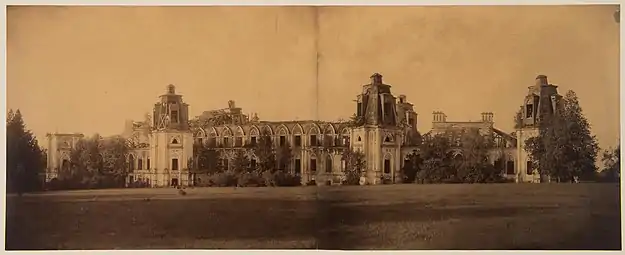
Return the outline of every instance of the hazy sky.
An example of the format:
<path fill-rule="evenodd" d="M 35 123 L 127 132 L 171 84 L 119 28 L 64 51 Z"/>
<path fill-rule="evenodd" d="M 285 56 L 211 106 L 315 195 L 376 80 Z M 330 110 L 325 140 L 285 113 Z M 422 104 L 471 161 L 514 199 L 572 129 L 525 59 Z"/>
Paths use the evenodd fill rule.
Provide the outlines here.
<path fill-rule="evenodd" d="M 406 94 L 419 114 L 419 130 L 426 133 L 431 127 L 432 111 L 443 110 L 450 120 L 478 120 L 482 111 L 493 111 L 497 128 L 513 132 L 513 116 L 538 73 L 547 75 L 551 83 L 558 85 L 562 94 L 571 89 L 577 92 L 583 108 L 602 147 L 615 146 L 619 137 L 619 24 L 612 18 L 616 6 L 472 7 L 429 7 L 61 7 L 10 7 L 7 11 L 7 107 L 21 109 L 28 127 L 41 138 L 48 132 L 78 132 L 108 135 L 122 133 L 125 119 L 142 119 L 171 82 L 189 105 L 192 117 L 206 110 L 225 107 L 231 98 L 246 112 L 258 112 L 260 118 L 266 120 L 314 119 L 333 120 L 350 116 L 355 110 L 354 99 L 373 72 L 381 72 L 395 95 Z M 317 68 L 317 47 L 320 60 Z"/>

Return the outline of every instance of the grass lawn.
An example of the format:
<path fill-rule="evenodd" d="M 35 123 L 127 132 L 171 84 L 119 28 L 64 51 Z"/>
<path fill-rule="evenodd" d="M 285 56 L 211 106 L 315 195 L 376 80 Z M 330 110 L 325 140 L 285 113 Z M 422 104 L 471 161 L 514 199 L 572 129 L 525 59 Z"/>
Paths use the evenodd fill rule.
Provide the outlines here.
<path fill-rule="evenodd" d="M 186 196 L 178 195 L 176 189 L 137 189 L 54 192 L 7 197 L 6 249 L 172 249 L 176 248 L 201 249 L 235 248 L 240 249 L 529 249 L 621 249 L 620 191 L 618 184 L 497 184 L 419 185 L 415 184 L 372 186 L 333 187 L 253 188 L 203 188 L 189 189 Z"/>

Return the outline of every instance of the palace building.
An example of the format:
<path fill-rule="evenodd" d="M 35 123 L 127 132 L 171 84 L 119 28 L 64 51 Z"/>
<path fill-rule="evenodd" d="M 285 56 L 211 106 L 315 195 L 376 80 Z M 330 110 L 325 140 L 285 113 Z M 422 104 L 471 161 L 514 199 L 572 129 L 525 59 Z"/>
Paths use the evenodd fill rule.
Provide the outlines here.
<path fill-rule="evenodd" d="M 345 164 L 341 157 L 343 150 L 349 149 L 362 152 L 366 163 L 366 184 L 398 183 L 403 181 L 402 169 L 408 154 L 419 151 L 415 139 L 417 132 L 417 114 L 404 95 L 397 97 L 391 93 L 391 85 L 383 83 L 382 75 L 376 73 L 371 76 L 369 83 L 362 85 L 362 91 L 356 97 L 355 120 L 330 122 L 314 120 L 288 121 L 265 121 L 258 118 L 257 114 L 247 115 L 230 100 L 226 109 L 206 111 L 193 119 L 189 119 L 189 105 L 183 101 L 182 95 L 176 94 L 175 86 L 169 85 L 154 105 L 152 115 L 147 115 L 143 121 L 127 121 L 123 135 L 133 147 L 129 158 L 131 170 L 129 181 L 144 180 L 154 187 L 193 185 L 197 178 L 188 165 L 193 156 L 194 144 L 201 143 L 221 151 L 223 166 L 228 169 L 232 168 L 230 162 L 237 150 L 245 150 L 253 166 L 258 160 L 251 149 L 259 140 L 261 134 L 269 134 L 275 146 L 291 146 L 293 156 L 289 164 L 278 167 L 300 175 L 304 185 L 314 180 L 317 185 L 333 185 L 342 183 Z M 529 92 L 523 105 L 523 124 L 510 134 L 494 127 L 493 113 L 482 113 L 481 121 L 449 121 L 443 112 L 433 112 L 432 134 L 468 129 L 479 129 L 481 134 L 495 137 L 497 147 L 492 153 L 492 162 L 498 162 L 504 176 L 522 182 L 536 182 L 540 178 L 531 164 L 523 146 L 524 141 L 530 137 L 537 135 L 540 115 L 553 113 L 558 99 L 557 87 L 547 83 L 547 78 L 541 75 L 537 77 L 536 85 L 529 87 Z M 59 169 L 69 166 L 69 153 L 78 140 L 82 138 L 83 134 L 48 134 L 48 166 L 46 174 L 47 181 L 57 177 Z"/>

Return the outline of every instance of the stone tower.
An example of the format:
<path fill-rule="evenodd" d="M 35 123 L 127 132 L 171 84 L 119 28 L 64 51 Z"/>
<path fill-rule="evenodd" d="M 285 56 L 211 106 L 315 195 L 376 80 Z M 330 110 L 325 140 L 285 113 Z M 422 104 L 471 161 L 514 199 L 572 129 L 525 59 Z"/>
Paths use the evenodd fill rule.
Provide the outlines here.
<path fill-rule="evenodd" d="M 368 184 L 378 184 L 382 182 L 401 182 L 402 176 L 400 171 L 401 161 L 401 146 L 404 134 L 398 120 L 396 98 L 391 94 L 390 85 L 382 83 L 382 75 L 376 73 L 371 76 L 370 83 L 363 85 L 363 90 L 361 94 L 357 96 L 357 104 L 356 115 L 360 121 L 356 127 L 352 130 L 350 141 L 350 145 L 351 149 L 363 152 L 366 162 L 366 179 Z"/>
<path fill-rule="evenodd" d="M 160 96 L 160 101 L 154 105 L 152 121 L 152 131 L 150 135 L 150 157 L 153 161 L 149 170 L 152 174 L 153 186 L 166 186 L 189 185 L 191 178 L 187 164 L 193 153 L 193 135 L 189 128 L 188 119 L 188 105 L 183 102 L 181 95 L 176 94 L 175 85 L 168 85 L 166 91 L 166 93 Z"/>
<path fill-rule="evenodd" d="M 525 98 L 520 110 L 521 115 L 519 121 L 516 132 L 517 138 L 517 164 L 516 182 L 540 182 L 540 176 L 537 168 L 530 160 L 528 152 L 524 149 L 526 141 L 530 138 L 538 136 L 541 123 L 547 117 L 556 113 L 561 101 L 562 96 L 558 94 L 557 86 L 549 83 L 546 75 L 538 75 L 535 80 L 535 84 L 528 87 L 528 93 Z"/>

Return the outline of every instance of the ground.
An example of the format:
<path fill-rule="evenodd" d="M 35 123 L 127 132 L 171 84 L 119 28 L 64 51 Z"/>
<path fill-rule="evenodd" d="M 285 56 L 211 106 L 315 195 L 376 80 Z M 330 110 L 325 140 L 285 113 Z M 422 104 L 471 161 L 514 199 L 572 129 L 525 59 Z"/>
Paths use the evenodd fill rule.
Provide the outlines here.
<path fill-rule="evenodd" d="M 415 184 L 372 186 L 334 187 L 253 188 L 205 188 L 187 189 L 188 195 L 182 196 L 174 189 L 138 189 L 54 192 L 7 197 L 7 218 L 6 249 L 145 249 L 182 248 L 289 249 L 554 249 L 621 249 L 620 210 L 620 186 L 616 184 L 495 184 L 419 185 Z"/>

